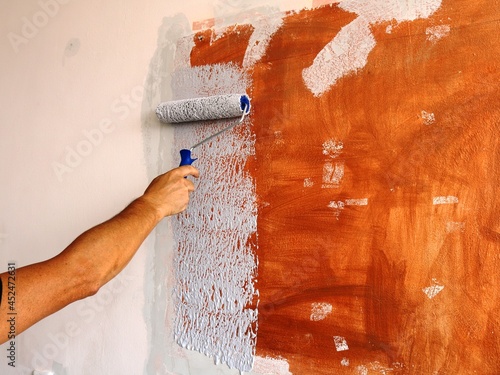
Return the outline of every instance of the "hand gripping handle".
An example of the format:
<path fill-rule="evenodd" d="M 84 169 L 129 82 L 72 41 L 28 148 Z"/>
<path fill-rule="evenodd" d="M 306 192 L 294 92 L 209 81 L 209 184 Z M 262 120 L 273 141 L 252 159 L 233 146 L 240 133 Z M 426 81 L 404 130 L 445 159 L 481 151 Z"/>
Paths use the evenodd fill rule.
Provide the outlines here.
<path fill-rule="evenodd" d="M 183 149 L 181 150 L 180 151 L 181 161 L 179 166 L 187 165 L 191 165 L 197 158 L 193 159 L 191 157 L 191 150 L 189 149 Z"/>

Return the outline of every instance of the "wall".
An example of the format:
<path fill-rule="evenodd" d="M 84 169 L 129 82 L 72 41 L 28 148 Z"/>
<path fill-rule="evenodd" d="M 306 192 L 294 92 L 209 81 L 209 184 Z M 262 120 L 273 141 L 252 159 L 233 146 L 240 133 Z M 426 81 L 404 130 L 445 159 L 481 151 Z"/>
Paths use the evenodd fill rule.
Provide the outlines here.
<path fill-rule="evenodd" d="M 153 175 L 177 165 L 170 152 L 173 130 L 167 127 L 147 129 L 148 124 L 156 128 L 153 111 L 157 103 L 146 103 L 153 83 L 147 79 L 161 34 L 164 17 L 184 18 L 190 32 L 192 22 L 211 18 L 226 5 L 236 11 L 241 4 L 209 1 L 147 1 L 108 2 L 68 0 L 32 0 L 22 2 L 3 2 L 0 18 L 1 52 L 2 110 L 0 116 L 0 173 L 2 177 L 0 207 L 0 270 L 6 270 L 8 262 L 15 261 L 18 267 L 46 259 L 58 253 L 81 232 L 113 215 L 142 192 Z M 17 369 L 11 373 L 29 374 L 34 370 L 53 370 L 58 374 L 80 374 L 147 373 L 152 345 L 158 332 L 152 332 L 152 310 L 165 308 L 154 300 L 154 286 L 162 287 L 164 280 L 153 273 L 155 252 L 161 246 L 160 258 L 173 247 L 170 225 L 167 219 L 162 225 L 159 241 L 153 234 L 143 245 L 134 259 L 118 278 L 104 287 L 96 296 L 74 304 L 41 322 L 17 338 Z M 220 373 L 211 360 L 172 346 L 167 352 L 164 365 L 157 365 L 156 373 Z M 2 354 L 1 368 L 7 370 L 7 360 Z M 289 2 L 283 9 L 297 4 Z M 270 2 L 277 6 L 283 2 Z"/>
<path fill-rule="evenodd" d="M 161 223 L 126 269 L 95 296 L 71 305 L 18 337 L 16 373 L 28 374 L 35 370 L 52 370 L 57 374 L 236 374 L 248 364 L 233 360 L 234 346 L 217 347 L 220 333 L 201 329 L 203 342 L 175 340 L 190 333 L 180 298 L 184 286 L 198 288 L 205 271 L 196 255 L 206 252 L 211 259 L 220 255 L 221 245 L 197 247 L 201 240 L 218 241 L 220 225 L 208 230 L 197 213 L 210 209 L 212 193 L 231 213 L 242 204 L 227 205 L 224 188 L 217 190 L 220 173 L 239 171 L 253 182 L 251 208 L 257 208 L 257 232 L 248 236 L 244 246 L 228 255 L 250 256 L 257 273 L 247 273 L 259 299 L 245 302 L 241 311 L 258 311 L 257 338 L 246 349 L 255 351 L 253 374 L 370 373 L 497 373 L 498 363 L 491 354 L 498 348 L 496 308 L 498 222 L 493 182 L 498 176 L 498 111 L 494 111 L 498 73 L 493 35 L 498 35 L 498 10 L 486 2 L 468 5 L 461 1 L 373 2 L 381 6 L 369 7 L 366 2 L 346 1 L 330 6 L 328 1 L 151 1 L 147 2 L 32 0 L 6 4 L 0 17 L 2 93 L 0 171 L 2 178 L 0 206 L 0 270 L 12 259 L 18 267 L 54 256 L 83 230 L 113 215 L 139 194 L 156 174 L 177 165 L 177 150 L 210 133 L 210 128 L 159 126 L 153 111 L 159 101 L 206 91 L 196 67 L 232 63 L 239 69 L 238 84 L 226 79 L 225 84 L 252 93 L 254 112 L 244 126 L 201 150 L 198 165 L 206 177 L 199 181 L 199 193 L 185 215 Z M 238 144 L 246 133 L 253 152 L 232 157 L 230 145 Z M 202 274 L 177 283 L 185 258 Z M 227 268 L 210 265 L 206 270 L 223 275 Z M 224 181 L 236 190 L 247 179 Z M 234 280 L 218 285 L 222 296 Z M 280 11 L 311 7 L 315 8 L 287 14 Z M 222 229 L 240 234 L 237 226 Z M 463 356 L 463 347 L 469 347 L 471 356 Z M 234 325 L 225 330 L 238 336 Z M 0 357 L 2 372 L 7 359 Z M 227 79 L 226 64 L 221 75 Z"/>
<path fill-rule="evenodd" d="M 176 332 L 179 344 L 199 350 L 231 366 L 246 370 L 249 364 L 239 361 L 248 346 L 256 345 L 255 367 L 262 358 L 278 358 L 281 369 L 267 369 L 270 373 L 317 374 L 498 374 L 498 262 L 498 204 L 494 193 L 499 174 L 498 128 L 499 124 L 498 97 L 498 9 L 490 2 L 442 1 L 348 1 L 286 14 L 260 13 L 260 18 L 247 21 L 248 12 L 241 12 L 228 28 L 202 31 L 177 43 L 181 56 L 173 78 L 173 93 L 181 98 L 188 91 L 210 95 L 235 84 L 227 77 L 235 77 L 253 97 L 253 113 L 245 123 L 199 150 L 197 164 L 207 175 L 205 183 L 215 188 L 199 191 L 186 214 L 179 217 L 176 235 L 181 256 L 176 265 L 178 289 Z M 232 245 L 230 255 L 220 249 L 233 238 L 232 213 L 237 207 L 248 214 L 254 204 L 257 212 L 255 232 Z M 204 130 L 175 128 L 177 147 L 202 139 Z M 258 311 L 258 319 L 241 325 L 240 313 Z M 246 261 L 248 248 L 256 253 L 257 275 Z M 241 175 L 252 181 L 255 190 L 247 194 L 247 183 L 227 178 Z M 233 285 L 250 294 L 258 287 L 256 302 L 245 294 L 233 295 Z M 237 227 L 241 235 L 249 229 L 243 213 Z M 234 273 L 230 256 L 238 253 L 238 273 Z M 189 274 L 183 261 L 196 265 Z M 225 289 L 219 288 L 219 280 L 225 280 Z M 217 202 L 227 202 L 222 210 Z M 248 282 L 239 281 L 246 274 Z"/>
<path fill-rule="evenodd" d="M 3 111 L 1 115 L 2 171 L 1 228 L 5 237 L 2 242 L 1 269 L 6 269 L 7 261 L 13 260 L 20 266 L 45 259 L 58 253 L 82 231 L 112 216 L 142 192 L 148 181 L 145 172 L 140 126 L 142 94 L 147 65 L 155 46 L 156 27 L 160 23 L 163 5 L 158 2 L 144 8 L 140 2 L 128 2 L 125 8 L 120 3 L 29 1 L 2 4 L 1 61 Z M 143 313 L 145 300 L 146 255 L 150 246 L 146 243 L 120 278 L 105 286 L 97 296 L 77 303 L 48 318 L 18 338 L 17 370 L 23 374 L 35 369 L 53 369 L 58 373 L 142 373 L 147 352 L 147 325 Z M 2 355 L 2 370 L 7 366 Z"/>

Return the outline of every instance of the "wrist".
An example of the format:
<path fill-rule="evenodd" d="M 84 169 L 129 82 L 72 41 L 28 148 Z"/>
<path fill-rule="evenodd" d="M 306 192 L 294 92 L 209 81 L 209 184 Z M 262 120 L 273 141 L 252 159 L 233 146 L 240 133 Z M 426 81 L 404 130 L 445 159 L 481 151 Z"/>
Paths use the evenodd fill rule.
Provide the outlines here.
<path fill-rule="evenodd" d="M 154 220 L 154 225 L 160 222 L 165 216 L 161 210 L 159 205 L 156 204 L 143 195 L 132 202 L 132 204 L 142 213 L 140 214 L 146 215 Z"/>

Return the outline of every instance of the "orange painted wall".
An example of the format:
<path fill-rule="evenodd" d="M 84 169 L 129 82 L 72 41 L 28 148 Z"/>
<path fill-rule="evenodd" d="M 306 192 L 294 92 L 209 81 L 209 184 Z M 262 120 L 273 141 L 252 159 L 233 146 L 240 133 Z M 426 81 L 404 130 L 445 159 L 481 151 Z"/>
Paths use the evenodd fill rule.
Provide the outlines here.
<path fill-rule="evenodd" d="M 265 56 L 249 71 L 252 81 L 252 124 L 256 139 L 256 156 L 246 165 L 255 182 L 258 199 L 258 288 L 260 292 L 257 355 L 287 358 L 292 374 L 354 374 L 358 373 L 437 374 L 500 374 L 500 287 L 500 230 L 498 184 L 500 180 L 499 113 L 500 9 L 495 1 L 446 1 L 430 18 L 397 24 L 388 34 L 389 21 L 371 26 L 377 43 L 363 69 L 341 79 L 321 97 L 314 96 L 304 84 L 302 73 L 325 45 L 356 16 L 333 5 L 286 15 L 282 28 L 273 37 Z M 211 44 L 211 31 L 198 32 L 190 59 L 193 66 L 231 61 L 241 66 L 252 26 L 236 26 Z M 325 164 L 343 166 L 343 174 L 338 185 L 325 184 Z M 311 320 L 314 303 L 330 304 L 331 310 L 323 320 Z M 434 41 L 425 30 L 444 23 L 450 26 L 448 35 Z M 338 155 L 324 155 L 325 142 L 342 146 Z M 339 352 L 334 337 L 343 338 L 349 349 Z"/>

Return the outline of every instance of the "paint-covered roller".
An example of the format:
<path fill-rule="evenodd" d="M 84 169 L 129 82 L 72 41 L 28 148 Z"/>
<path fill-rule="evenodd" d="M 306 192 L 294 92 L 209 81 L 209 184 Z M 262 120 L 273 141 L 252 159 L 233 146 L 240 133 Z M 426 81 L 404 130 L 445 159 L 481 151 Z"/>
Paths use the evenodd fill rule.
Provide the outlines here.
<path fill-rule="evenodd" d="M 227 94 L 221 95 L 164 102 L 159 104 L 156 110 L 156 114 L 161 122 L 170 123 L 176 123 L 223 119 L 239 117 L 249 113 L 250 109 L 250 98 L 245 94 Z"/>
<path fill-rule="evenodd" d="M 245 117 L 250 111 L 250 99 L 247 94 L 227 94 L 215 96 L 205 97 L 173 101 L 160 103 L 156 109 L 156 113 L 160 122 L 171 123 L 176 123 L 223 119 L 240 117 L 240 121 L 236 122 L 196 144 L 189 149 L 184 149 L 180 151 L 181 159 L 180 165 L 191 165 L 196 159 L 191 158 L 191 153 L 193 149 L 237 125 L 243 121 Z"/>

